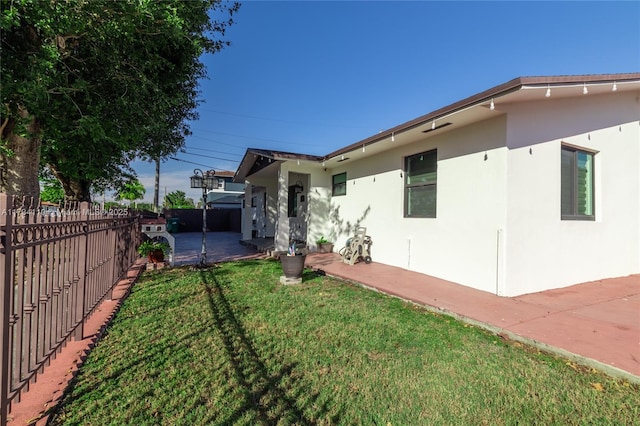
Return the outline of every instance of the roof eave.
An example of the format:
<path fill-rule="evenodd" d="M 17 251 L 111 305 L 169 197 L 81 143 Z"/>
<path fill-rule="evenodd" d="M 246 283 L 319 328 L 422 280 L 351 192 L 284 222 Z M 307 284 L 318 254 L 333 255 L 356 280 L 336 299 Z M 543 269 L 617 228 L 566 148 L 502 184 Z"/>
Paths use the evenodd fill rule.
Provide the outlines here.
<path fill-rule="evenodd" d="M 393 135 L 406 131 L 460 111 L 489 101 L 519 90 L 524 86 L 571 84 L 603 83 L 612 82 L 623 82 L 627 80 L 640 80 L 640 73 L 626 73 L 622 74 L 578 75 L 531 77 L 519 77 L 434 111 L 419 117 L 337 150 L 326 155 L 322 160 L 327 160 L 361 148 L 364 145 L 369 145 L 389 138 Z"/>
<path fill-rule="evenodd" d="M 252 148 L 248 148 L 246 151 L 244 156 L 240 163 L 232 181 L 236 183 L 244 183 L 247 177 L 251 175 L 254 168 L 259 158 L 263 159 L 265 158 L 274 161 L 302 161 L 319 163 L 323 161 L 323 157 L 312 155 L 281 151 L 265 150 Z"/>

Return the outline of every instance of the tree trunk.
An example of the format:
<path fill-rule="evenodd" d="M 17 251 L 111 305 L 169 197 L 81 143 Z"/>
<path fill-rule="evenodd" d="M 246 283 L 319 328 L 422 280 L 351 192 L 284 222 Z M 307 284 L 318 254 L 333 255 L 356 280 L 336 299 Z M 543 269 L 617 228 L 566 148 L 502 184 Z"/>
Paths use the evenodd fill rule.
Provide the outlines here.
<path fill-rule="evenodd" d="M 153 202 L 154 206 L 153 208 L 155 213 L 159 213 L 159 186 L 160 164 L 160 160 L 159 158 L 154 161 L 156 161 L 155 170 L 155 175 L 154 196 L 154 200 Z"/>
<path fill-rule="evenodd" d="M 77 180 L 63 175 L 51 164 L 47 164 L 54 175 L 61 183 L 65 193 L 65 201 L 91 202 L 91 196 L 90 189 L 91 183 L 84 180 Z"/>
<path fill-rule="evenodd" d="M 38 176 L 40 157 L 41 138 L 39 125 L 35 117 L 30 115 L 24 108 L 18 108 L 18 118 L 10 117 L 6 119 L 1 128 L 2 139 L 9 151 L 0 150 L 0 191 L 12 195 L 33 197 L 39 201 L 40 190 Z M 20 131 L 23 124 L 26 131 Z"/>

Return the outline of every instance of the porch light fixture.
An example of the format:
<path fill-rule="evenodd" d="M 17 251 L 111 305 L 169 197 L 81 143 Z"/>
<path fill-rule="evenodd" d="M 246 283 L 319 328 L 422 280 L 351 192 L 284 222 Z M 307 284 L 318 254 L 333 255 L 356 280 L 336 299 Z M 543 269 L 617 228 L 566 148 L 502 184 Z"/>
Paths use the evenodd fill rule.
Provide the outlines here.
<path fill-rule="evenodd" d="M 363 154 L 365 151 L 365 146 L 363 143 L 362 150 Z"/>
<path fill-rule="evenodd" d="M 613 92 L 617 91 L 617 83 L 614 81 L 612 88 L 612 91 L 615 91 Z"/>
<path fill-rule="evenodd" d="M 392 132 L 391 141 L 394 142 L 395 142 L 395 134 L 396 133 Z"/>
<path fill-rule="evenodd" d="M 199 169 L 194 169 L 194 175 L 190 177 L 191 188 L 202 188 L 203 207 L 202 236 L 202 241 L 200 262 L 200 266 L 206 266 L 206 201 L 207 191 L 210 189 L 214 189 L 218 188 L 218 180 L 215 176 L 215 170 L 209 170 L 205 172 Z"/>
<path fill-rule="evenodd" d="M 491 111 L 495 110 L 495 106 L 493 98 L 492 97 L 490 104 L 490 110 L 493 110 Z"/>
<path fill-rule="evenodd" d="M 583 89 L 582 93 L 585 95 L 588 94 L 588 90 L 585 82 L 583 85 Z"/>
<path fill-rule="evenodd" d="M 545 96 L 545 97 L 549 98 L 551 95 L 551 93 L 550 86 L 548 86 Z"/>
<path fill-rule="evenodd" d="M 435 130 L 435 118 L 432 123 L 431 129 L 434 130 Z"/>

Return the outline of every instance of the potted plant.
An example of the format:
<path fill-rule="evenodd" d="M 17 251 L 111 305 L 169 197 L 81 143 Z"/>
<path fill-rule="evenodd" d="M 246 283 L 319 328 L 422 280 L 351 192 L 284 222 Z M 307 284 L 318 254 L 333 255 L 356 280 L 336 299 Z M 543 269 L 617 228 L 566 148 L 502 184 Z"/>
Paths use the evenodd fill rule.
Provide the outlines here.
<path fill-rule="evenodd" d="M 285 278 L 301 278 L 304 269 L 304 265 L 306 258 L 306 254 L 298 253 L 294 242 L 289 248 L 287 253 L 280 255 L 280 259 Z"/>
<path fill-rule="evenodd" d="M 318 251 L 321 253 L 329 253 L 333 252 L 333 248 L 334 244 L 333 243 L 328 241 L 324 236 L 322 236 L 315 242 L 317 243 Z"/>
<path fill-rule="evenodd" d="M 139 245 L 138 250 L 139 254 L 143 256 L 147 256 L 150 262 L 156 263 L 164 261 L 164 257 L 170 251 L 170 246 L 167 242 L 163 242 L 149 239 L 144 241 Z"/>

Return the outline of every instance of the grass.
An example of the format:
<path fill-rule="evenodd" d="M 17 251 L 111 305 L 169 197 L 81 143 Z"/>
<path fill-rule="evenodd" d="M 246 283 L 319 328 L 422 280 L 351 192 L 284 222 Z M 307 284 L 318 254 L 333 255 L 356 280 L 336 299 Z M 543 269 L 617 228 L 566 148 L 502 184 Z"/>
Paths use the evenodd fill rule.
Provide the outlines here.
<path fill-rule="evenodd" d="M 89 356 L 51 421 L 55 425 L 288 425 L 292 424 L 399 425 L 458 425 L 572 424 L 625 425 L 640 424 L 640 387 L 596 372 L 515 342 L 505 341 L 490 333 L 381 294 L 306 271 L 302 285 L 283 286 L 278 283 L 281 270 L 278 262 L 260 260 L 228 263 L 207 271 L 191 271 L 184 268 L 146 274 L 140 279 L 105 335 Z"/>

